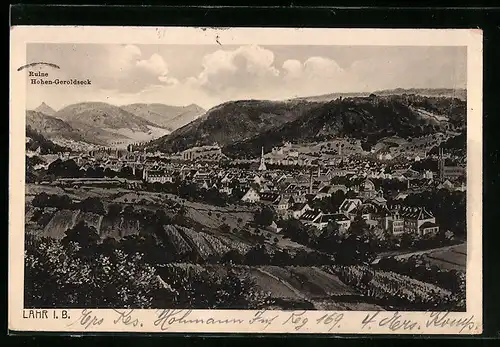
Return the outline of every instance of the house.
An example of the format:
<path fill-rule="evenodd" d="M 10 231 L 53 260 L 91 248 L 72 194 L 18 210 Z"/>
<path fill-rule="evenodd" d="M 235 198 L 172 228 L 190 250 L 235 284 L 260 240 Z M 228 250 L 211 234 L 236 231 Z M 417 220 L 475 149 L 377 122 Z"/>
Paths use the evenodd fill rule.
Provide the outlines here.
<path fill-rule="evenodd" d="M 322 188 L 318 191 L 318 193 L 314 196 L 314 200 L 320 200 L 324 198 L 331 197 L 331 193 L 329 193 L 329 188 L 330 187 L 326 186 Z"/>
<path fill-rule="evenodd" d="M 307 201 L 307 199 L 306 194 L 293 194 L 292 196 L 296 204 L 297 203 L 306 203 Z"/>
<path fill-rule="evenodd" d="M 377 194 L 374 183 L 370 180 L 366 179 L 360 187 L 359 190 L 358 196 L 363 199 L 370 199 L 374 198 Z"/>
<path fill-rule="evenodd" d="M 312 222 L 312 226 L 315 226 L 317 229 L 322 230 L 331 222 L 334 222 L 338 224 L 341 230 L 345 230 L 349 229 L 351 222 L 350 218 L 347 216 L 341 213 L 336 213 L 338 214 L 321 214 L 316 217 Z"/>
<path fill-rule="evenodd" d="M 228 185 L 222 185 L 218 190 L 220 191 L 218 192 L 225 194 L 230 195 L 232 194 L 233 188 Z"/>
<path fill-rule="evenodd" d="M 399 211 L 391 211 L 386 208 L 378 215 L 380 216 L 379 220 L 379 224 L 381 225 L 383 229 L 389 232 L 394 235 L 398 235 L 404 233 L 404 219 L 400 216 Z"/>
<path fill-rule="evenodd" d="M 439 231 L 439 227 L 436 223 L 430 222 L 429 221 L 424 223 L 420 226 L 420 231 L 422 235 L 424 235 L 434 233 L 434 234 L 438 232 Z"/>
<path fill-rule="evenodd" d="M 370 202 L 377 206 L 381 207 L 385 207 L 387 202 L 387 201 L 379 192 L 379 195 L 370 200 Z"/>
<path fill-rule="evenodd" d="M 146 182 L 151 183 L 171 183 L 174 181 L 174 177 L 172 173 L 162 170 L 144 170 L 143 173 L 143 177 Z"/>
<path fill-rule="evenodd" d="M 307 210 L 301 215 L 299 219 L 303 224 L 308 225 L 312 225 L 312 224 L 315 219 L 323 214 L 321 211 L 317 210 Z"/>
<path fill-rule="evenodd" d="M 448 179 L 441 183 L 437 186 L 437 189 L 443 189 L 452 190 L 454 189 L 454 185 Z"/>
<path fill-rule="evenodd" d="M 279 202 L 280 198 L 280 194 L 279 194 L 275 192 L 263 192 L 259 194 L 260 196 L 260 201 L 263 202 L 274 204 L 276 204 Z"/>
<path fill-rule="evenodd" d="M 289 198 L 282 196 L 277 205 L 277 208 L 278 212 L 282 212 L 288 210 L 290 206 L 291 206 L 295 203 L 292 197 L 289 197 Z"/>
<path fill-rule="evenodd" d="M 303 214 L 308 211 L 312 210 L 312 208 L 306 203 L 296 203 L 289 207 L 292 213 L 292 217 L 295 219 L 300 219 Z"/>
<path fill-rule="evenodd" d="M 359 199 L 345 199 L 342 203 L 339 208 L 339 213 L 350 213 L 352 212 L 362 204 L 362 201 Z"/>
<path fill-rule="evenodd" d="M 423 225 L 427 222 L 436 223 L 435 218 L 430 212 L 426 210 L 422 207 L 404 207 L 400 213 L 401 216 L 404 220 L 404 228 L 406 232 L 419 235 L 423 235 L 426 230 L 422 228 L 422 224 Z"/>
<path fill-rule="evenodd" d="M 261 198 L 258 192 L 252 187 L 251 186 L 241 199 L 242 201 L 246 202 L 255 203 L 261 200 Z"/>

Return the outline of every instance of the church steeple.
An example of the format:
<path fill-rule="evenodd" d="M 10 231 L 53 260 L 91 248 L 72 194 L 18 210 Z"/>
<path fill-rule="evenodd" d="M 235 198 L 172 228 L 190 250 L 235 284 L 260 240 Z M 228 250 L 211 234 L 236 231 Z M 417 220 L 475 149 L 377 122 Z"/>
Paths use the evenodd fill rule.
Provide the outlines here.
<path fill-rule="evenodd" d="M 268 169 L 267 168 L 265 164 L 264 153 L 264 149 L 262 146 L 261 150 L 261 154 L 260 165 L 258 170 L 260 171 L 264 171 Z"/>

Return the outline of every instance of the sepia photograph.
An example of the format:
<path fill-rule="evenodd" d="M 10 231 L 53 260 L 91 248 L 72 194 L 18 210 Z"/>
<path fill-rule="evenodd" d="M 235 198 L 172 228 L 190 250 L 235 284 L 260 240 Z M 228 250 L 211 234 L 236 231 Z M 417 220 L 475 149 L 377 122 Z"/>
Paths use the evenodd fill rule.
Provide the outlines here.
<path fill-rule="evenodd" d="M 468 51 L 466 45 L 277 44 L 220 42 L 219 36 L 213 43 L 186 44 L 150 43 L 30 42 L 25 45 L 26 65 L 18 64 L 25 88 L 25 149 L 24 204 L 23 315 L 35 315 L 42 309 L 262 310 L 269 311 L 467 312 L 469 258 L 468 169 Z"/>

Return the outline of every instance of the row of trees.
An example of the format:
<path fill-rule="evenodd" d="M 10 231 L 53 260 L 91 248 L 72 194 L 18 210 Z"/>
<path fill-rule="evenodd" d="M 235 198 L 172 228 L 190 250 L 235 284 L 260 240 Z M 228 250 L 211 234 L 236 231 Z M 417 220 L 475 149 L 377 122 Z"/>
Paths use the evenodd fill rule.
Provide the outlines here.
<path fill-rule="evenodd" d="M 82 170 L 73 159 L 63 160 L 57 159 L 48 165 L 46 175 L 51 176 L 65 178 L 115 178 L 138 179 L 142 178 L 142 170 L 137 170 L 134 176 L 133 170 L 131 167 L 127 166 L 122 167 L 120 171 L 116 171 L 109 168 L 104 168 L 100 166 L 89 166 L 86 170 Z"/>
<path fill-rule="evenodd" d="M 442 230 L 446 231 L 451 231 L 454 235 L 466 238 L 466 193 L 461 191 L 451 191 L 444 189 L 440 189 L 438 190 L 428 190 L 420 193 L 408 195 L 402 203 L 407 206 L 423 207 L 430 211 L 432 211 Z"/>
<path fill-rule="evenodd" d="M 106 215 L 106 210 L 103 203 L 101 199 L 97 197 L 89 197 L 79 202 L 73 202 L 69 196 L 65 195 L 49 194 L 43 192 L 38 194 L 33 198 L 32 203 L 33 207 L 44 208 L 49 207 L 60 209 L 80 210 L 84 212 L 96 213 L 102 215 Z"/>
<path fill-rule="evenodd" d="M 442 269 L 437 266 L 432 264 L 423 254 L 405 259 L 398 259 L 391 257 L 381 259 L 377 264 L 376 268 L 388 271 L 393 271 L 420 280 L 437 285 L 459 295 L 465 295 L 465 274 L 463 271 Z"/>

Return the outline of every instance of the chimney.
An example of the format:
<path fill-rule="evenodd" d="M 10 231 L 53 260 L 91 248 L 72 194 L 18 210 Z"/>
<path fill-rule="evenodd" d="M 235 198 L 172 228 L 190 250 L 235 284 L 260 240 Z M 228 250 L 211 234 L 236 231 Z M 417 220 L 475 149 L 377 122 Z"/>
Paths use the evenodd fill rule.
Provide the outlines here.
<path fill-rule="evenodd" d="M 309 187 L 309 194 L 312 194 L 313 182 L 313 178 L 312 169 L 310 172 Z"/>

